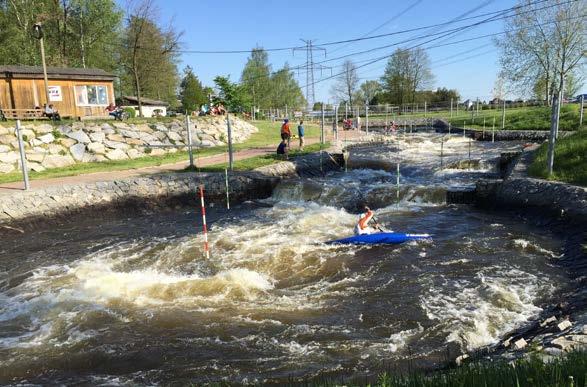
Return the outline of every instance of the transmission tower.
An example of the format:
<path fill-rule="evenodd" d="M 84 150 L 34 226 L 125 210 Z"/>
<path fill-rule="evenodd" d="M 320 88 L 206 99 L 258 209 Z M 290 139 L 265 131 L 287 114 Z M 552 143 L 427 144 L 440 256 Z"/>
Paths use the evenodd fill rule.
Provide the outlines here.
<path fill-rule="evenodd" d="M 306 71 L 306 99 L 310 108 L 313 107 L 315 101 L 314 74 L 315 69 L 319 69 L 322 74 L 322 70 L 326 69 L 330 69 L 332 72 L 332 67 L 324 66 L 319 64 L 315 64 L 313 60 L 313 55 L 314 51 L 323 51 L 326 58 L 326 49 L 319 47 L 313 46 L 313 40 L 308 40 L 300 39 L 306 44 L 305 48 L 293 49 L 296 50 L 306 50 L 306 63 L 303 67 Z"/>

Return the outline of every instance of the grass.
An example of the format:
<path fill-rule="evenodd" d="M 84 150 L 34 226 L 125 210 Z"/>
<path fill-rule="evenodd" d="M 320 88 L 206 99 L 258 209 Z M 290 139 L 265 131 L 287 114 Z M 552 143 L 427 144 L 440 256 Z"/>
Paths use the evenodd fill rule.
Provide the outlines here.
<path fill-rule="evenodd" d="M 551 112 L 551 108 L 547 107 L 526 107 L 508 110 L 506 108 L 505 130 L 550 130 Z M 471 113 L 463 114 L 448 120 L 452 125 L 458 127 L 463 127 L 463 125 L 468 128 L 483 129 L 483 121 L 485 118 L 485 130 L 492 130 L 494 120 L 495 118 L 495 129 L 500 131 L 502 122 L 502 114 L 501 110 L 481 110 L 478 116 L 471 118 Z M 579 129 L 579 105 L 575 104 L 568 104 L 561 107 L 560 124 L 559 129 L 563 131 L 573 131 Z"/>
<path fill-rule="evenodd" d="M 135 159 L 87 163 L 77 163 L 67 167 L 50 169 L 40 172 L 29 171 L 29 176 L 31 180 L 73 176 L 90 173 L 126 170 L 175 163 L 188 160 L 188 151 L 179 151 L 161 156 L 147 156 Z M 234 144 L 233 149 L 236 151 L 277 145 L 280 140 L 280 122 L 257 121 L 252 123 L 259 128 L 259 132 L 252 134 L 244 143 Z M 195 156 L 200 157 L 210 156 L 227 152 L 227 145 L 208 147 L 195 150 Z M 23 180 L 21 171 L 4 174 L 0 174 L 0 184 L 19 181 Z M 134 118 L 124 122 L 139 124 L 144 123 L 150 123 L 174 120 L 175 118 L 164 117 L 155 119 Z M 305 125 L 306 133 L 306 138 L 318 138 L 320 130 L 319 125 Z M 297 123 L 292 123 L 292 133 L 297 133 Z M 2 126 L 8 126 L 5 121 Z M 270 164 L 268 159 L 265 165 Z M 313 149 L 311 146 L 305 149 Z M 254 165 L 253 160 L 250 165 Z M 258 159 L 256 162 L 261 163 Z"/>
<path fill-rule="evenodd" d="M 587 129 L 584 129 L 566 138 L 559 138 L 556 143 L 552 177 L 548 176 L 547 161 L 547 157 L 548 143 L 544 143 L 538 150 L 536 154 L 533 162 L 529 168 L 529 173 L 531 176 L 570 183 L 587 187 Z"/>
<path fill-rule="evenodd" d="M 276 154 L 268 154 L 235 161 L 232 168 L 236 171 L 248 171 L 265 166 L 284 161 L 283 159 Z M 306 155 L 329 147 L 330 143 L 325 143 L 322 147 L 318 144 L 313 144 L 305 147 L 304 151 L 294 150 L 289 153 L 290 160 L 295 157 Z M 209 172 L 222 172 L 229 167 L 227 162 L 208 166 L 198 169 L 198 171 Z M 188 172 L 190 169 L 186 169 Z"/>

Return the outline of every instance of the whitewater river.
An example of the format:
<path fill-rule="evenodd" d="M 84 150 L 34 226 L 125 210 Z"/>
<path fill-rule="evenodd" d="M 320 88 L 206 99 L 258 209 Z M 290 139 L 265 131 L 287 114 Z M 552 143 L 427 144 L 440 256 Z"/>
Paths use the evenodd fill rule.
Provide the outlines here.
<path fill-rule="evenodd" d="M 381 369 L 434 366 L 460 353 L 496 342 L 502 335 L 535 317 L 566 281 L 563 271 L 556 266 L 562 242 L 545 230 L 532 227 L 514 215 L 485 213 L 467 206 L 445 205 L 445 187 L 471 185 L 480 175 L 492 175 L 493 157 L 517 144 L 473 143 L 474 169 L 465 170 L 449 166 L 468 156 L 468 141 L 455 136 L 445 143 L 448 169 L 440 171 L 438 157 L 440 138 L 436 135 L 415 135 L 387 146 L 353 151 L 350 156 L 401 163 L 400 201 L 396 202 L 396 171 L 362 169 L 333 173 L 325 177 L 281 183 L 270 199 L 245 203 L 229 211 L 211 207 L 211 259 L 203 257 L 198 213 L 190 209 L 128 217 L 80 218 L 25 235 L 13 234 L 0 236 L 0 383 L 77 383 L 113 385 L 228 382 L 278 382 L 346 375 L 376 375 Z M 393 231 L 432 234 L 433 241 L 390 246 L 331 246 L 322 242 L 350 235 L 357 218 L 357 209 L 365 203 L 377 208 L 379 222 Z"/>

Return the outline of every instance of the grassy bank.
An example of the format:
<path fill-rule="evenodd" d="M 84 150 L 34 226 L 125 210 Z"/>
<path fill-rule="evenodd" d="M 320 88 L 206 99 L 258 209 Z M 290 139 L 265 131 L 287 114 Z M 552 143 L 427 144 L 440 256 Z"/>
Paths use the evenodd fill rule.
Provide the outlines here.
<path fill-rule="evenodd" d="M 50 169 L 40 172 L 29 171 L 29 177 L 31 180 L 73 176 L 90 173 L 127 170 L 161 165 L 175 163 L 188 160 L 188 153 L 184 151 L 177 151 L 179 152 L 167 154 L 162 156 L 147 156 L 135 159 L 86 163 L 77 163 L 67 167 Z M 273 122 L 259 121 L 252 123 L 259 128 L 259 132 L 253 134 L 247 141 L 238 144 L 234 144 L 235 151 L 257 148 L 261 148 L 271 146 L 276 148 L 280 140 L 280 122 Z M 194 152 L 198 158 L 219 154 L 227 152 L 227 145 L 198 149 Z M 22 172 L 13 172 L 6 174 L 0 174 L 0 184 L 5 183 L 20 181 L 22 180 Z M 307 138 L 315 138 L 319 137 L 319 127 L 316 125 L 305 125 Z M 292 133 L 297 134 L 297 123 L 292 125 Z M 170 120 L 170 118 L 161 118 L 161 120 Z M 138 118 L 134 120 L 146 120 Z M 269 163 L 269 159 L 264 162 Z M 307 149 L 313 149 L 308 146 Z M 293 140 L 292 145 L 296 142 Z"/>
<path fill-rule="evenodd" d="M 559 138 L 556 143 L 554 163 L 552 176 L 548 176 L 547 163 L 547 157 L 548 143 L 543 143 L 536 153 L 535 158 L 529 169 L 529 174 L 534 177 L 544 178 L 561 181 L 582 186 L 587 186 L 587 129 L 584 129 L 566 138 Z"/>
<path fill-rule="evenodd" d="M 547 107 L 528 107 L 506 110 L 505 130 L 550 130 L 551 112 L 551 108 Z M 492 130 L 493 124 L 495 119 L 495 129 L 500 131 L 502 123 L 502 114 L 501 110 L 484 110 L 479 112 L 479 116 L 471 117 L 471 112 L 449 119 L 451 125 L 462 128 L 463 124 L 467 128 L 483 129 L 483 123 L 485 120 L 485 130 Z M 579 129 L 579 104 L 564 105 L 561 109 L 560 122 L 560 130 L 565 131 L 573 131 Z"/>
<path fill-rule="evenodd" d="M 234 166 L 234 171 L 249 171 L 261 167 L 269 165 L 283 161 L 283 159 L 272 153 L 273 154 L 268 154 L 235 161 Z M 326 142 L 321 148 L 319 144 L 313 144 L 304 148 L 304 151 L 292 150 L 289 154 L 290 159 L 294 157 L 301 156 L 318 151 L 322 148 L 323 149 L 329 148 L 330 144 Z M 199 169 L 200 171 L 207 172 L 223 172 L 228 167 L 228 163 L 220 163 Z"/>
<path fill-rule="evenodd" d="M 472 387 L 476 386 L 491 387 L 507 387 L 512 386 L 545 387 L 549 386 L 569 387 L 586 386 L 587 368 L 587 352 L 581 351 L 574 351 L 563 357 L 554 358 L 551 362 L 544 362 L 536 355 L 510 363 L 504 360 L 493 362 L 487 361 L 468 364 L 457 368 L 426 373 L 417 371 L 402 375 L 396 375 L 390 372 L 381 374 L 371 385 L 363 379 L 359 382 L 353 382 L 352 378 L 344 383 L 339 378 L 314 381 L 307 385 L 330 386 L 338 386 L 342 385 L 353 386 L 364 385 L 382 387 Z"/>

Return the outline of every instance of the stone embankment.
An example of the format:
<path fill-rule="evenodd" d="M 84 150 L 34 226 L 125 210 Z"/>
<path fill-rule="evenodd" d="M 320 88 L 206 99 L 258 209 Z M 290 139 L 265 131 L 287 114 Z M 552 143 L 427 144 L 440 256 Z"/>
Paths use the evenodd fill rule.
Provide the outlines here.
<path fill-rule="evenodd" d="M 177 119 L 170 122 L 156 122 L 140 124 L 130 124 L 123 122 L 79 122 L 63 125 L 42 124 L 23 122 L 22 131 L 28 168 L 34 171 L 42 171 L 46 169 L 69 166 L 78 163 L 133 159 L 149 155 L 156 156 L 176 152 L 187 144 L 187 132 L 184 120 Z M 191 123 L 192 143 L 197 147 L 209 147 L 226 144 L 226 118 L 222 116 L 210 117 L 195 117 Z M 9 127 L 0 123 L 0 173 L 9 173 L 20 169 L 20 156 L 17 138 L 14 127 Z M 237 143 L 245 141 L 251 134 L 259 131 L 256 127 L 231 115 L 231 123 L 233 142 Z"/>
<path fill-rule="evenodd" d="M 114 211 L 173 207 L 182 204 L 194 205 L 198 199 L 197 192 L 200 185 L 204 185 L 207 202 L 223 202 L 227 199 L 224 173 L 176 173 L 172 174 L 151 175 L 120 180 L 58 186 L 53 186 L 43 189 L 16 192 L 1 196 L 0 205 L 0 226 L 22 222 L 37 222 L 72 213 Z M 261 168 L 252 172 L 229 173 L 229 190 L 231 202 L 238 203 L 245 200 L 260 199 L 270 196 L 274 188 L 282 178 L 293 178 L 301 176 L 316 176 L 331 170 L 339 170 L 343 164 L 342 156 L 323 152 L 322 156 L 313 154 Z"/>

